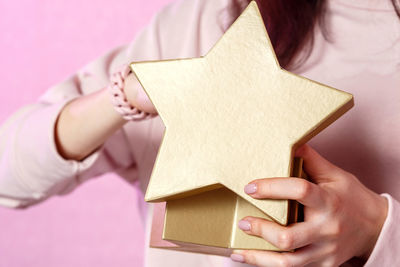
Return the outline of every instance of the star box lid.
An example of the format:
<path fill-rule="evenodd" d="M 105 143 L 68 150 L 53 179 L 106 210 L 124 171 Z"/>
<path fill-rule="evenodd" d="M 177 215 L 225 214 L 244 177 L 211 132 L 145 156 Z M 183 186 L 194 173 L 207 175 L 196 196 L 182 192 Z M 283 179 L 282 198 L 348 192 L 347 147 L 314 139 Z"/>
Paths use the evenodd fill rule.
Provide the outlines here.
<path fill-rule="evenodd" d="M 274 177 L 289 177 L 293 162 L 294 152 L 297 147 L 305 143 L 349 110 L 354 104 L 352 95 L 284 70 L 279 65 L 256 2 L 252 1 L 244 11 L 215 45 L 205 56 L 196 58 L 140 62 L 131 63 L 131 68 L 154 105 L 166 128 L 151 176 L 145 197 L 145 201 L 158 202 L 186 197 L 221 187 L 226 187 L 258 208 L 280 224 L 286 225 L 288 218 L 288 200 L 264 200 L 254 199 L 244 193 L 243 187 L 254 179 Z"/>

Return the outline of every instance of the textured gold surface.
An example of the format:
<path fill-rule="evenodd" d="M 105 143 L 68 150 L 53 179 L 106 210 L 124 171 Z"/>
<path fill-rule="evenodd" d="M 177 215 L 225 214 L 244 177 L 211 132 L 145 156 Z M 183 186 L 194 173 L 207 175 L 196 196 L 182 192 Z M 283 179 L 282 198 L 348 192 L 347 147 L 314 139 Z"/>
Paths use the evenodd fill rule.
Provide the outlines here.
<path fill-rule="evenodd" d="M 220 247 L 229 247 L 231 238 L 233 219 L 234 221 L 236 206 L 236 194 L 225 188 L 221 188 L 192 196 L 187 198 L 183 201 L 180 199 L 167 201 L 163 238 L 164 239 Z"/>
<path fill-rule="evenodd" d="M 288 200 L 256 200 L 244 193 L 243 188 L 250 181 L 257 178 L 280 177 L 289 177 L 291 168 L 294 149 L 307 141 L 330 124 L 354 105 L 352 95 L 283 70 L 279 66 L 256 3 L 253 1 L 205 57 L 198 58 L 136 63 L 132 63 L 131 67 L 155 106 L 166 128 L 147 190 L 145 200 L 156 202 L 192 195 L 222 186 L 226 187 L 258 208 L 279 223 L 285 225 L 288 220 Z"/>
<path fill-rule="evenodd" d="M 234 249 L 255 249 L 268 250 L 279 251 L 279 249 L 274 246 L 260 237 L 248 235 L 238 228 L 237 224 L 239 220 L 247 216 L 251 216 L 256 217 L 263 218 L 271 221 L 272 219 L 260 210 L 242 198 L 236 195 L 237 206 L 236 213 L 236 219 L 233 221 L 232 236 L 230 247 Z"/>
<path fill-rule="evenodd" d="M 280 251 L 280 250 L 260 237 L 248 235 L 238 228 L 237 223 L 239 220 L 247 216 L 251 216 L 263 218 L 271 221 L 271 218 L 253 205 L 225 187 L 189 197 L 184 199 L 171 200 L 167 201 L 162 238 L 169 241 L 174 242 L 182 248 L 193 248 L 195 243 L 198 252 L 213 254 L 227 253 L 231 250 L 217 250 L 214 248 L 205 248 L 197 245 L 210 246 L 231 249 L 254 249 Z M 302 163 L 302 159 L 296 159 L 294 162 L 293 176 L 301 177 Z M 293 218 L 297 218 L 297 207 L 298 203 L 293 201 L 294 208 L 291 209 Z"/>
<path fill-rule="evenodd" d="M 231 248 L 239 248 L 275 250 L 277 249 L 264 240 L 258 237 L 247 235 L 237 228 L 237 221 L 246 216 L 255 216 L 271 220 L 268 216 L 248 202 L 233 192 L 226 188 L 222 188 L 185 198 L 185 201 L 179 200 L 175 200 L 167 201 L 163 238 L 173 242 L 177 241 L 209 246 Z"/>

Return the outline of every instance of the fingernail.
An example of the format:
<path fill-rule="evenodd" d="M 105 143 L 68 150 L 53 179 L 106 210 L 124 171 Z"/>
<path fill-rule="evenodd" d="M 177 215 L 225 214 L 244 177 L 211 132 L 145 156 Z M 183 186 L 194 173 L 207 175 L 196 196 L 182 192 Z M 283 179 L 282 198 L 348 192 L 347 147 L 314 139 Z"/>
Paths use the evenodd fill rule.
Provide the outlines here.
<path fill-rule="evenodd" d="M 238 226 L 241 230 L 248 231 L 251 229 L 251 225 L 248 221 L 244 220 L 240 220 L 238 223 Z"/>
<path fill-rule="evenodd" d="M 254 193 L 257 191 L 257 185 L 255 184 L 250 184 L 246 185 L 244 189 L 245 193 L 249 194 L 253 194 Z"/>
<path fill-rule="evenodd" d="M 244 257 L 242 255 L 238 254 L 231 254 L 231 256 L 230 256 L 233 261 L 238 262 L 244 263 Z"/>

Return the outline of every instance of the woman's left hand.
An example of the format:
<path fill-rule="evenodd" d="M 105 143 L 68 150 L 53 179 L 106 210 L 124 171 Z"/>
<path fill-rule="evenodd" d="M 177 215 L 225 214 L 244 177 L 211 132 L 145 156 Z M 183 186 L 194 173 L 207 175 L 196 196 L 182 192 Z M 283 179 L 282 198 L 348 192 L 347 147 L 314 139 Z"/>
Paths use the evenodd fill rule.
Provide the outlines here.
<path fill-rule="evenodd" d="M 296 250 L 293 252 L 285 252 L 281 253 L 269 251 L 246 250 L 234 251 L 231 258 L 236 261 L 244 262 L 261 267 L 274 266 L 337 266 L 353 257 L 359 257 L 366 260 L 372 251 L 379 235 L 387 214 L 387 202 L 385 198 L 373 192 L 367 188 L 353 175 L 334 165 L 325 159 L 308 145 L 304 145 L 296 151 L 296 155 L 304 160 L 303 167 L 312 182 L 299 178 L 271 178 L 254 180 L 245 187 L 245 192 L 254 198 L 261 199 L 289 199 L 296 200 L 304 205 L 304 222 L 295 223 L 286 227 L 260 218 L 252 217 L 245 217 L 239 223 L 239 227 L 248 234 L 259 236 L 283 250 Z"/>

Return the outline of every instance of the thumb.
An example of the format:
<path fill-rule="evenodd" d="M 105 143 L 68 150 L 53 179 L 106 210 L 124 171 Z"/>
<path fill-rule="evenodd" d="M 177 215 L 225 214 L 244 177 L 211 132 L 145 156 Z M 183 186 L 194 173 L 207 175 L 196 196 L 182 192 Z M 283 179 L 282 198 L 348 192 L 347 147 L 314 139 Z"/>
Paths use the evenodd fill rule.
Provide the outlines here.
<path fill-rule="evenodd" d="M 308 145 L 304 144 L 297 149 L 295 153 L 296 157 L 300 157 L 303 158 L 303 168 L 306 173 L 310 176 L 311 180 L 317 183 L 322 180 L 331 179 L 337 176 L 333 174 L 341 169 L 327 160 L 323 157 L 316 151 Z"/>
<path fill-rule="evenodd" d="M 157 112 L 154 106 L 141 85 L 136 77 L 133 73 L 131 73 L 126 77 L 125 82 L 124 90 L 128 101 L 128 102 L 139 109 L 149 113 L 153 113 L 156 114 Z"/>

